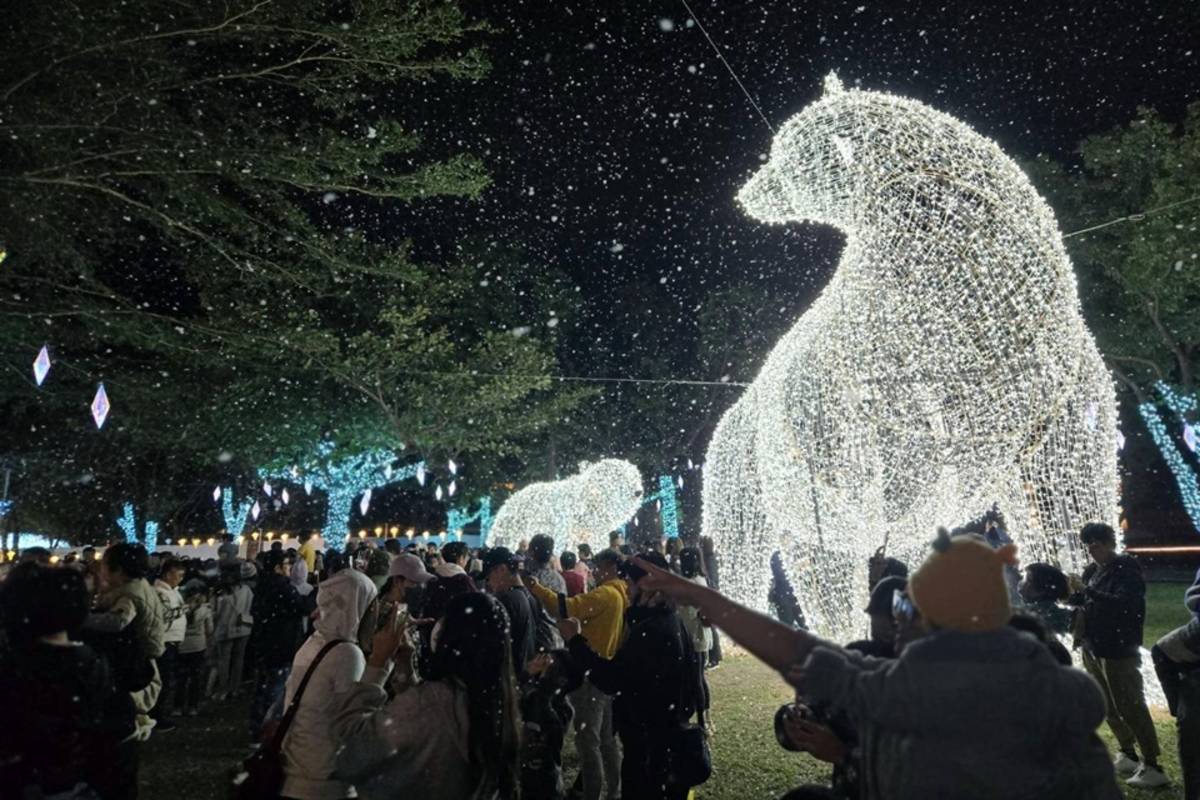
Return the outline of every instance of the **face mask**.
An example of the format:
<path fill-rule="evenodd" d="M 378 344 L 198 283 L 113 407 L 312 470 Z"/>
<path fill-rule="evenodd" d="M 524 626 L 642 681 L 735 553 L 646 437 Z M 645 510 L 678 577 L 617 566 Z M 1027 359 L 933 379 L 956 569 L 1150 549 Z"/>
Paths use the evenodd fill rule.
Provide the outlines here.
<path fill-rule="evenodd" d="M 425 597 L 425 587 L 419 586 L 406 587 L 404 595 L 404 603 L 411 609 L 419 609 L 423 604 Z"/>

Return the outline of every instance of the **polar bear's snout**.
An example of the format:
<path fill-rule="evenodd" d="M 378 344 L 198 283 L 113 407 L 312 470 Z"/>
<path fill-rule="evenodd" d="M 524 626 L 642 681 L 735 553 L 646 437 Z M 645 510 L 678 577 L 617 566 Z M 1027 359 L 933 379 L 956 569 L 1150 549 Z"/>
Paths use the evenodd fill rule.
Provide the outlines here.
<path fill-rule="evenodd" d="M 761 221 L 771 223 L 782 223 L 794 218 L 792 205 L 784 184 L 770 163 L 759 169 L 741 189 L 738 193 L 737 200 L 749 215 Z"/>

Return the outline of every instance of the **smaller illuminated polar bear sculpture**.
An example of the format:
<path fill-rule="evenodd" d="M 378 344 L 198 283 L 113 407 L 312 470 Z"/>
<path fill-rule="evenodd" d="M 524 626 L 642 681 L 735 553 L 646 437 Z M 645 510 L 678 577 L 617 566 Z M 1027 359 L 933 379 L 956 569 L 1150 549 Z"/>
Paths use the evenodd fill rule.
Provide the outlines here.
<path fill-rule="evenodd" d="M 738 201 L 753 217 L 769 223 L 810 222 L 833 227 L 845 235 L 844 253 L 828 286 L 770 354 L 752 386 L 723 417 L 710 443 L 704 472 L 703 527 L 722 559 L 722 589 L 760 609 L 766 605 L 770 554 L 778 548 L 809 620 L 821 634 L 846 639 L 863 633 L 868 559 L 879 546 L 915 567 L 938 525 L 958 525 L 998 503 L 1024 563 L 1043 560 L 1077 571 L 1086 559 L 1075 534 L 1085 520 L 1116 522 L 1116 405 L 1110 377 L 1080 314 L 1075 279 L 1052 212 L 1017 166 L 994 144 L 965 125 L 918 102 L 877 92 L 846 90 L 830 75 L 822 98 L 789 120 L 775 136 L 770 159 L 739 192 Z"/>
<path fill-rule="evenodd" d="M 605 459 L 592 464 L 582 464 L 579 474 L 562 480 L 532 484 L 516 492 L 500 509 L 493 523 L 489 537 L 489 544 L 511 548 L 539 533 L 554 537 L 556 554 L 585 542 L 595 551 L 608 547 L 608 534 L 630 520 L 642 504 L 642 477 L 636 466 L 624 460 Z"/>

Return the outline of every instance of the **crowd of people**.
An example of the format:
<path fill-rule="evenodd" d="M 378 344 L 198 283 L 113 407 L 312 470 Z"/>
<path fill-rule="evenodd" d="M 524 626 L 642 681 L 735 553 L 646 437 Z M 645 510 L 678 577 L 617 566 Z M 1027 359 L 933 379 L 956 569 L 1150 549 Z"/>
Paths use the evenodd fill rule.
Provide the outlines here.
<path fill-rule="evenodd" d="M 1168 785 L 1138 669 L 1145 621 L 1145 586 L 1137 561 L 1119 553 L 1113 529 L 1094 522 L 1079 533 L 1093 563 L 1078 577 L 1041 562 L 1017 567 L 1016 547 L 993 525 L 981 535 L 938 533 L 924 562 L 914 569 L 880 551 L 866 566 L 865 639 L 841 646 L 808 633 L 801 605 L 780 568 L 771 590 L 772 618 L 720 595 L 717 562 L 710 543 L 673 540 L 635 549 L 615 532 L 607 549 L 556 552 L 552 537 L 537 534 L 516 548 L 353 541 L 344 551 L 322 550 L 311 536 L 291 550 L 276 542 L 247 559 L 229 542 L 210 561 L 150 553 L 132 542 L 75 553 L 52 565 L 47 551 L 28 550 L 0 584 L 3 633 L 0 639 L 0 784 L 24 798 L 133 798 L 143 743 L 230 699 L 239 700 L 253 747 L 276 755 L 282 770 L 278 796 L 303 800 L 410 796 L 443 800 L 683 799 L 712 772 L 709 671 L 720 663 L 724 635 L 779 672 L 796 695 L 774 718 L 779 745 L 831 764 L 830 781 L 793 789 L 787 798 L 1119 798 L 1118 779 L 1143 789 Z M 1153 645 L 1154 665 L 1174 716 L 1185 797 L 1200 799 L 1200 575 L 1184 596 L 1191 620 Z M 563 753 L 572 730 L 579 768 L 573 784 L 564 778 Z M 1110 757 L 1096 733 L 1106 719 L 1120 749 Z M 230 770 L 235 794 L 255 767 Z"/>

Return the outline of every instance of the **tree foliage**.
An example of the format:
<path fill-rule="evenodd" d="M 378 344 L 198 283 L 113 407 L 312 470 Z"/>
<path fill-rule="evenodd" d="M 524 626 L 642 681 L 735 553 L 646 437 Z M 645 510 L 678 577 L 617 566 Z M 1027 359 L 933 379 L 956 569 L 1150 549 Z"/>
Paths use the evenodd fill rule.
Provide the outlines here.
<path fill-rule="evenodd" d="M 443 197 L 468 202 L 487 189 L 489 178 L 480 158 L 456 150 L 450 137 L 424 137 L 417 101 L 429 81 L 482 79 L 487 71 L 482 24 L 468 20 L 453 2 L 265 0 L 208 1 L 135 0 L 118 4 L 40 3 L 6 19 L 0 73 L 0 237 L 10 255 L 0 267 L 0 353 L 9 379 L 0 385 L 0 404 L 14 433 L 4 448 L 20 462 L 24 490 L 46 514 L 63 481 L 86 480 L 109 514 L 125 496 L 143 506 L 174 480 L 176 503 L 199 482 L 253 477 L 253 466 L 332 438 L 350 450 L 379 446 L 487 457 L 508 454 L 573 401 L 549 383 L 555 351 L 547 337 L 511 336 L 512 316 L 488 315 L 489 294 L 478 291 L 475 261 L 470 268 L 424 263 L 413 255 L 410 231 L 385 229 L 380 221 L 388 208 Z M 100 380 L 113 398 L 112 418 L 98 434 L 86 408 Z M 27 365 L 46 342 L 55 363 L 46 387 L 35 388 Z M 472 371 L 500 376 L 465 384 L 453 376 Z M 144 467 L 151 481 L 132 479 Z"/>

